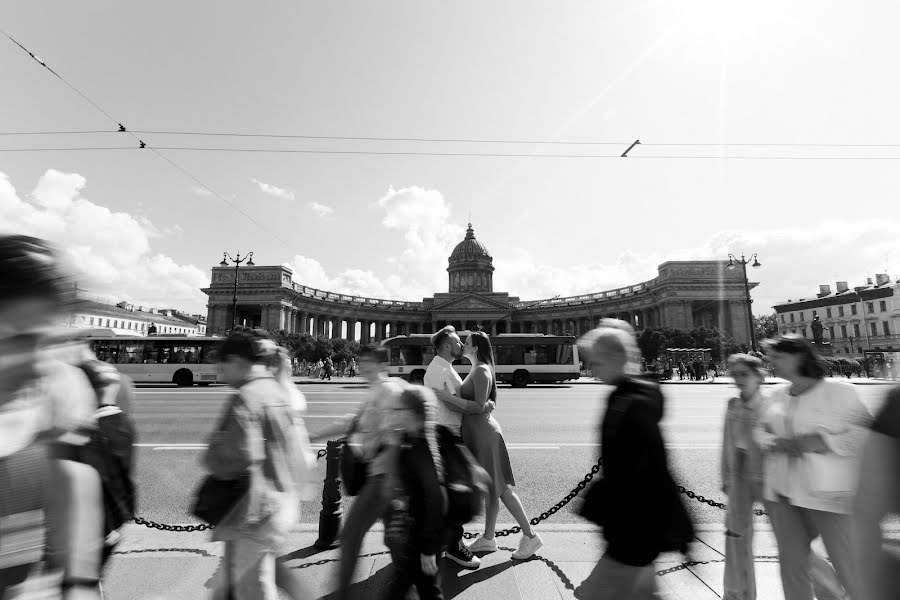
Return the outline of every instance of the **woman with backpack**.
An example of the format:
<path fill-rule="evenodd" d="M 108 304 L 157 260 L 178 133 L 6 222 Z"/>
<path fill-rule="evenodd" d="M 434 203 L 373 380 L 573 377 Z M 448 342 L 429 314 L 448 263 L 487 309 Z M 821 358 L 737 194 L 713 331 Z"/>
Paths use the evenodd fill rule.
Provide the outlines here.
<path fill-rule="evenodd" d="M 501 428 L 492 413 L 465 414 L 462 421 L 462 433 L 463 441 L 481 465 L 493 479 L 493 485 L 489 488 L 485 514 L 485 531 L 468 547 L 471 552 L 493 552 L 498 549 L 494 536 L 500 501 L 504 504 L 516 520 L 523 532 L 518 548 L 512 555 L 512 559 L 523 560 L 529 558 L 543 545 L 541 537 L 534 532 L 520 499 L 511 486 L 516 485 Z M 490 400 L 496 401 L 497 389 L 493 368 L 494 362 L 490 340 L 484 332 L 476 331 L 467 336 L 462 354 L 472 363 L 472 368 L 462 385 L 460 392 L 462 398 L 473 401 L 483 406 Z"/>
<path fill-rule="evenodd" d="M 391 550 L 396 572 L 386 597 L 390 600 L 404 600 L 411 586 L 415 586 L 421 600 L 443 600 L 438 566 L 436 558 L 442 546 L 444 529 L 445 496 L 441 486 L 444 472 L 435 434 L 435 420 L 436 400 L 432 392 L 423 386 L 408 387 L 400 394 L 394 417 L 394 427 L 400 445 L 393 480 L 393 492 L 385 522 L 385 542 Z"/>

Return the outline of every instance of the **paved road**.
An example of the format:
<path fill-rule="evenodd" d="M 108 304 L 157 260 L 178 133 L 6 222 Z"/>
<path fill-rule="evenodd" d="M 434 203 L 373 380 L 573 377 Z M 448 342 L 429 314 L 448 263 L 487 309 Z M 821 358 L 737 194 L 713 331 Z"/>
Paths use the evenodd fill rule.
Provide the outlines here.
<path fill-rule="evenodd" d="M 512 459 L 518 492 L 532 517 L 561 499 L 584 475 L 597 460 L 596 429 L 610 388 L 598 385 L 547 385 L 516 389 L 501 385 L 496 417 L 501 423 Z M 191 492 L 203 474 L 198 462 L 203 441 L 213 425 L 230 388 L 213 386 L 208 388 L 139 388 L 133 411 L 140 437 L 137 458 L 140 516 L 161 522 L 184 523 L 196 521 L 186 512 Z M 726 399 L 735 391 L 731 386 L 697 384 L 664 386 L 668 406 L 663 425 L 672 465 L 679 481 L 687 488 L 719 500 L 718 458 L 721 421 Z M 338 416 L 354 410 L 363 398 L 364 388 L 356 384 L 340 385 L 303 385 L 301 389 L 309 404 L 307 427 L 313 433 Z M 698 523 L 721 523 L 721 511 L 691 502 L 691 509 Z M 874 411 L 888 388 L 884 386 L 856 386 L 863 399 Z M 568 506 L 552 518 L 554 523 L 583 523 Z M 310 502 L 303 510 L 303 523 L 317 523 L 319 506 Z M 512 518 L 502 510 L 499 521 L 508 523 Z"/>

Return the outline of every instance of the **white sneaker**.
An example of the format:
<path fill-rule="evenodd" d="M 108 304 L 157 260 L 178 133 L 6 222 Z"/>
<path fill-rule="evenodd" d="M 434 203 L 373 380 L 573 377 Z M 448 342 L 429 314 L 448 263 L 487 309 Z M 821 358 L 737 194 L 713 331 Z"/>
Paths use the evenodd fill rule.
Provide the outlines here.
<path fill-rule="evenodd" d="M 530 538 L 523 533 L 518 549 L 512 554 L 512 558 L 518 560 L 524 560 L 531 557 L 543 544 L 541 537 L 535 533 L 534 537 Z"/>
<path fill-rule="evenodd" d="M 489 539 L 485 538 L 483 535 L 479 535 L 475 541 L 468 546 L 469 551 L 473 553 L 485 552 L 486 553 L 498 551 L 497 543 L 495 538 Z"/>

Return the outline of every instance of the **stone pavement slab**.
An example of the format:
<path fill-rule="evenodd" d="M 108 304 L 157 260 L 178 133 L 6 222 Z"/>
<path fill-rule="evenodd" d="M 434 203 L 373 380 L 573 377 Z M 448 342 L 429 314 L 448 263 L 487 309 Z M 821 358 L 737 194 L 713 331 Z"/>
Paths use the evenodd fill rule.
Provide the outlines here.
<path fill-rule="evenodd" d="M 441 561 L 445 598 L 464 600 L 574 600 L 575 591 L 593 569 L 603 552 L 598 530 L 594 527 L 575 525 L 546 525 L 537 529 L 546 543 L 529 561 L 513 561 L 510 556 L 519 542 L 519 535 L 498 538 L 499 551 L 482 555 L 482 567 L 475 571 L 465 570 L 446 560 Z M 211 597 L 221 577 L 222 544 L 210 542 L 208 532 L 169 532 L 128 525 L 123 541 L 111 560 L 104 582 L 106 600 L 203 600 Z M 721 525 L 698 525 L 698 539 L 691 549 L 689 559 L 704 563 L 688 566 L 683 564 L 685 557 L 678 554 L 665 554 L 656 563 L 656 570 L 674 569 L 657 577 L 661 595 L 667 600 L 703 600 L 721 598 L 724 567 L 724 533 Z M 314 526 L 302 526 L 290 536 L 289 550 L 280 559 L 312 593 L 311 597 L 333 600 L 339 550 L 320 551 L 311 546 L 318 536 Z M 365 538 L 351 591 L 353 600 L 377 600 L 383 596 L 392 574 L 389 554 L 383 544 L 383 529 L 376 525 Z M 767 525 L 760 525 L 754 539 L 754 553 L 756 557 L 758 597 L 763 600 L 782 600 L 774 536 Z M 895 542 L 900 538 L 900 528 L 894 527 L 888 531 L 888 537 Z"/>

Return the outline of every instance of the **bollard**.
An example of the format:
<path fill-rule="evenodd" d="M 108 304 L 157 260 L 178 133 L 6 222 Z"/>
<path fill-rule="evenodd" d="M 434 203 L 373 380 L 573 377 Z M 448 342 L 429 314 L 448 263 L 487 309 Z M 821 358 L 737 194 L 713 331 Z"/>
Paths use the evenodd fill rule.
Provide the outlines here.
<path fill-rule="evenodd" d="M 314 544 L 315 548 L 328 549 L 335 548 L 340 544 L 338 539 L 342 516 L 340 484 L 340 464 L 343 440 L 328 440 L 326 446 L 326 469 L 322 497 L 322 507 L 319 518 L 319 536 Z"/>

